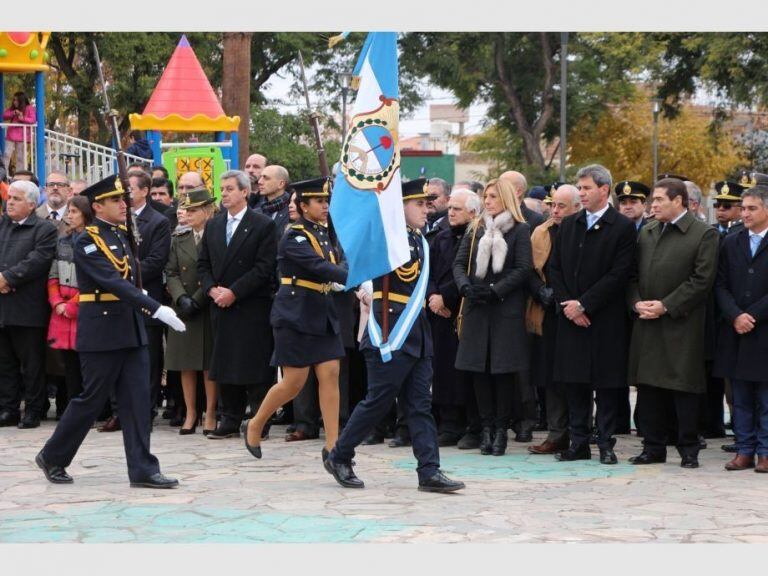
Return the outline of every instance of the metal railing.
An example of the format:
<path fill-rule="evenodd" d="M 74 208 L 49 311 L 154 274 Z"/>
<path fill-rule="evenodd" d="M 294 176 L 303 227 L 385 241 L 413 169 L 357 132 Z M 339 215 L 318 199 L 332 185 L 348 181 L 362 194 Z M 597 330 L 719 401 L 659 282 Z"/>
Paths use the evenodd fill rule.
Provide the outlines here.
<path fill-rule="evenodd" d="M 16 158 L 15 165 L 17 170 L 27 170 L 34 171 L 35 163 L 34 131 L 37 124 L 1 122 L 0 127 L 4 133 L 4 139 L 5 147 L 3 151 L 3 159 L 7 170 L 9 167 L 9 162 L 10 156 L 6 156 L 9 141 L 7 137 L 7 132 L 9 128 L 22 128 L 22 142 L 14 142 L 14 146 L 21 146 L 21 153 L 14 150 L 12 155 Z"/>
<path fill-rule="evenodd" d="M 54 170 L 64 172 L 71 180 L 82 179 L 91 184 L 107 176 L 117 172 L 116 159 L 117 155 L 114 149 L 51 130 L 45 129 L 45 147 L 44 151 L 46 174 Z M 0 123 L 0 128 L 7 132 L 7 128 L 16 127 L 23 127 L 23 149 L 21 156 L 22 166 L 16 166 L 17 170 L 23 169 L 35 171 L 37 147 L 35 140 L 35 124 Z M 138 163 L 151 166 L 152 160 L 126 154 L 126 164 Z M 38 175 L 42 182 L 46 175 Z"/>

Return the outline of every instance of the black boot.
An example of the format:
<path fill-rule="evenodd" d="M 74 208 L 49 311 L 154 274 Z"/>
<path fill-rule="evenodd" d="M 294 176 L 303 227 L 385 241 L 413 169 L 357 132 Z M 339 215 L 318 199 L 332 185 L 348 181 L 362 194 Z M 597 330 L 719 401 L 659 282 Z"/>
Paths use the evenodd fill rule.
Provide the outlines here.
<path fill-rule="evenodd" d="M 495 435 L 492 447 L 492 455 L 497 456 L 504 455 L 506 450 L 507 446 L 508 437 L 506 428 L 502 427 L 498 427 L 495 431 Z"/>
<path fill-rule="evenodd" d="M 493 435 L 490 427 L 483 427 L 481 434 L 480 453 L 484 455 L 488 455 L 492 454 Z"/>

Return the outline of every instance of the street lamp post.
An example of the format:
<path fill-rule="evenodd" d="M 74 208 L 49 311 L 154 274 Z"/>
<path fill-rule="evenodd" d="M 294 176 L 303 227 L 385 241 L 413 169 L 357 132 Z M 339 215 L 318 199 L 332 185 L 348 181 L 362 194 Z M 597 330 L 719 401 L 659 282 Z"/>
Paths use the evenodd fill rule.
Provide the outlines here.
<path fill-rule="evenodd" d="M 339 72 L 342 89 L 341 88 L 342 96 L 342 118 L 341 125 L 342 141 L 345 136 L 347 128 L 347 98 L 353 74 L 349 71 Z"/>
<path fill-rule="evenodd" d="M 561 32 L 561 91 L 560 114 L 560 170 L 559 181 L 565 182 L 566 161 L 567 151 L 566 109 L 567 97 L 567 47 L 569 32 Z"/>
<path fill-rule="evenodd" d="M 661 108 L 662 99 L 656 98 L 652 98 L 653 124 L 653 139 L 652 143 L 653 157 L 653 184 L 656 183 L 658 176 L 658 119 Z"/>

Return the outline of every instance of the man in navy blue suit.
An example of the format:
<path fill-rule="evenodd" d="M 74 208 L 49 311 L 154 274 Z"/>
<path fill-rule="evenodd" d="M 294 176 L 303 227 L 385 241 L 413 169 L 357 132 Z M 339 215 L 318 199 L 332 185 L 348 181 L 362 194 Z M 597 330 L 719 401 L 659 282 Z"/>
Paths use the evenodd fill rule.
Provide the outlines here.
<path fill-rule="evenodd" d="M 178 481 L 160 474 L 158 459 L 150 452 L 150 402 L 148 341 L 143 318 L 152 317 L 179 331 L 185 331 L 185 326 L 170 307 L 163 306 L 136 286 L 136 263 L 130 248 L 125 225 L 127 208 L 122 187 L 114 175 L 84 190 L 81 194 L 89 198 L 95 215 L 94 224 L 76 239 L 74 258 L 80 292 L 76 347 L 79 352 L 83 377 L 83 392 L 70 401 L 54 433 L 36 457 L 36 463 L 52 483 L 73 483 L 66 470 L 101 410 L 111 390 L 116 390 L 131 487 L 170 488 L 178 486 Z"/>

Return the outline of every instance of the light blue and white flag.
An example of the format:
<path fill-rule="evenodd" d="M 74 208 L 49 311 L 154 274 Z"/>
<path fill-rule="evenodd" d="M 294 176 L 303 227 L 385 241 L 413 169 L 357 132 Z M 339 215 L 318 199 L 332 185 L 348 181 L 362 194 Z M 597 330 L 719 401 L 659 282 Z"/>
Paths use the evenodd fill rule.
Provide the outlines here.
<path fill-rule="evenodd" d="M 355 69 L 355 74 L 360 80 L 352 118 L 343 144 L 340 162 L 336 172 L 330 209 L 334 227 L 349 266 L 347 287 L 353 287 L 367 280 L 385 275 L 411 259 L 403 208 L 400 169 L 399 134 L 399 105 L 397 39 L 395 32 L 371 32 L 368 36 Z"/>

